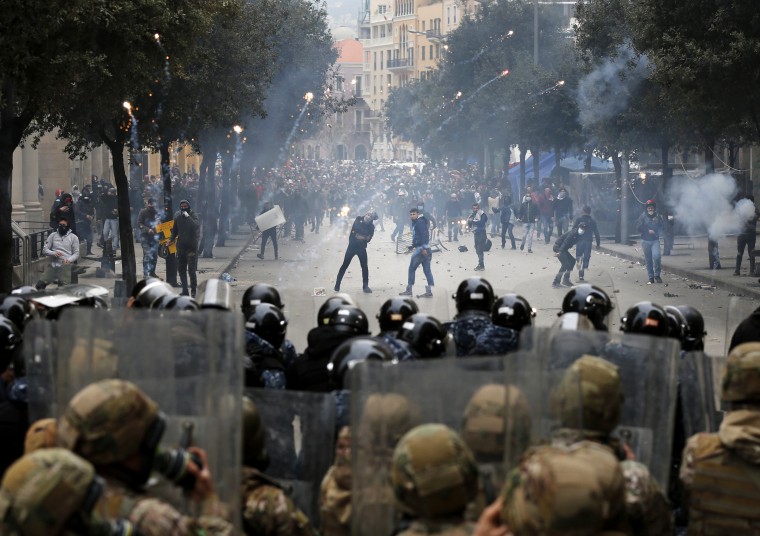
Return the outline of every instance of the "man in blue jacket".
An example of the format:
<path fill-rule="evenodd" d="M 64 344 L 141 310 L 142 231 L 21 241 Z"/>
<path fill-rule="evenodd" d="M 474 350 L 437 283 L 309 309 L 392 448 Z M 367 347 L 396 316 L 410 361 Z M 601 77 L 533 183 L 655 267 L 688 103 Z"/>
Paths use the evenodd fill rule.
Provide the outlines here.
<path fill-rule="evenodd" d="M 475 268 L 476 272 L 484 270 L 484 254 L 487 238 L 486 225 L 488 217 L 480 208 L 478 203 L 472 205 L 472 213 L 469 217 L 467 223 L 469 229 L 473 231 L 474 239 L 474 245 L 476 253 L 478 257 L 478 264 Z"/>
<path fill-rule="evenodd" d="M 428 222 L 419 209 L 415 206 L 409 210 L 410 217 L 412 221 L 411 225 L 412 231 L 412 245 L 408 247 L 412 255 L 408 271 L 408 283 L 405 292 L 401 293 L 402 296 L 413 296 L 412 290 L 415 280 L 416 270 L 421 264 L 428 284 L 425 288 L 427 292 L 416 297 L 433 297 L 432 288 L 434 285 L 434 281 L 430 266 L 432 258 L 432 251 L 429 244 L 430 235 Z"/>
<path fill-rule="evenodd" d="M 661 269 L 660 262 L 661 257 L 660 242 L 660 235 L 663 231 L 664 227 L 664 220 L 657 212 L 656 204 L 654 200 L 648 200 L 645 205 L 645 212 L 638 218 L 636 226 L 641 235 L 641 241 L 646 263 L 646 267 L 648 275 L 648 284 L 659 283 L 663 283 L 660 274 Z"/>

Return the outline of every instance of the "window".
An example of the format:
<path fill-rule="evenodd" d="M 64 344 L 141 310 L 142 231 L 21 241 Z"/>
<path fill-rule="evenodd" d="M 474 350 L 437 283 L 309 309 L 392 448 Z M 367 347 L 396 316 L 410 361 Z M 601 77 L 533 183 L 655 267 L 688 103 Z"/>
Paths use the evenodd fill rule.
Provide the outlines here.
<path fill-rule="evenodd" d="M 449 7 L 447 7 L 447 25 L 450 25 L 451 23 L 451 8 Z"/>
<path fill-rule="evenodd" d="M 426 59 L 425 56 L 426 47 L 424 45 L 420 47 L 421 56 L 421 60 L 424 61 Z"/>
<path fill-rule="evenodd" d="M 435 53 L 436 59 L 440 58 L 440 45 L 436 44 L 435 47 Z"/>
<path fill-rule="evenodd" d="M 386 36 L 386 30 L 385 25 L 381 26 L 380 27 L 380 38 L 385 38 Z"/>
<path fill-rule="evenodd" d="M 356 110 L 355 113 L 355 130 L 357 131 L 361 131 L 362 129 L 362 110 Z"/>
<path fill-rule="evenodd" d="M 355 96 L 360 97 L 362 96 L 362 77 L 360 76 L 356 76 L 354 80 L 355 80 Z"/>
<path fill-rule="evenodd" d="M 457 22 L 457 16 L 458 6 L 455 4 L 453 7 L 453 21 L 455 25 Z"/>
<path fill-rule="evenodd" d="M 377 70 L 377 52 L 373 52 L 373 56 L 374 60 L 373 65 L 373 70 Z M 381 61 L 382 63 L 382 59 L 381 57 Z"/>
<path fill-rule="evenodd" d="M 432 61 L 433 58 L 433 44 L 429 45 L 429 57 Z"/>
<path fill-rule="evenodd" d="M 425 32 L 425 21 L 422 21 L 421 24 L 422 24 L 421 31 L 424 32 Z"/>

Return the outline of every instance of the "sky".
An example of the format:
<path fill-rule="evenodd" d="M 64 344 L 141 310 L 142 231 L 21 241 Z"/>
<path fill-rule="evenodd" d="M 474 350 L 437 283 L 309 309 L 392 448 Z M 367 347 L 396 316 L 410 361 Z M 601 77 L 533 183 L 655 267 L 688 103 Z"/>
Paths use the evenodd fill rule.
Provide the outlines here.
<path fill-rule="evenodd" d="M 326 0 L 329 26 L 332 29 L 342 26 L 347 26 L 355 30 L 357 27 L 357 17 L 359 11 L 365 0 Z"/>

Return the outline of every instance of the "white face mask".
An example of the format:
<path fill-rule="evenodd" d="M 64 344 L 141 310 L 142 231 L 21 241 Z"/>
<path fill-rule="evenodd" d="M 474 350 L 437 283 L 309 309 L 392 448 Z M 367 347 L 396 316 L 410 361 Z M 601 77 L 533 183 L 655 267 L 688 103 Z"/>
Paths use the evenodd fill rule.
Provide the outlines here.
<path fill-rule="evenodd" d="M 530 196 L 529 195 L 525 195 L 523 199 L 523 202 L 526 202 L 530 200 Z"/>
<path fill-rule="evenodd" d="M 558 195 L 558 199 L 564 199 L 566 197 L 566 193 L 564 192 L 560 192 Z"/>
<path fill-rule="evenodd" d="M 578 234 L 581 235 L 583 235 L 585 231 L 583 230 L 585 229 L 579 228 L 578 230 Z"/>

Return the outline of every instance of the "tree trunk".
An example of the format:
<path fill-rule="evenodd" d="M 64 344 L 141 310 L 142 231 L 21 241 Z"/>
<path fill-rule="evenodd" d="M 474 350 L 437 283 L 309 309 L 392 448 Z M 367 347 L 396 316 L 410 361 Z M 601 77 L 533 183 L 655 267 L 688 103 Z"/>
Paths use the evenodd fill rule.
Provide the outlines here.
<path fill-rule="evenodd" d="M 133 230 L 132 231 L 128 180 L 124 167 L 123 153 L 124 149 L 124 142 L 110 139 L 106 136 L 101 136 L 111 152 L 113 165 L 114 179 L 116 185 L 118 197 L 119 230 L 120 238 L 122 266 L 122 278 L 126 284 L 127 290 L 131 292 L 137 282 L 136 275 L 136 263 Z"/>
<path fill-rule="evenodd" d="M 558 173 L 559 173 L 561 166 L 561 159 L 560 148 L 558 147 L 556 148 L 555 149 L 555 169 L 557 169 Z"/>
<path fill-rule="evenodd" d="M 540 147 L 536 146 L 531 147 L 532 159 L 533 175 L 537 185 L 540 185 L 540 181 L 541 177 L 539 176 L 540 170 L 539 162 L 540 158 Z"/>
<path fill-rule="evenodd" d="M 669 165 L 669 150 L 670 146 L 667 142 L 663 142 L 661 148 L 661 157 L 662 179 L 661 192 L 667 199 L 670 180 L 672 176 L 672 170 Z M 669 218 L 669 208 L 667 203 L 662 203 L 663 211 L 663 216 L 665 220 L 664 237 L 664 242 L 663 255 L 670 256 L 674 241 L 674 225 Z"/>
<path fill-rule="evenodd" d="M 714 143 L 712 140 L 705 142 L 704 154 L 705 154 L 705 174 L 711 174 L 715 172 L 715 166 L 713 149 Z"/>
<path fill-rule="evenodd" d="M 230 201 L 230 176 L 232 171 L 233 157 L 230 153 L 226 153 L 222 158 L 222 184 L 218 230 L 216 247 L 224 247 L 227 236 L 229 227 Z"/>
<path fill-rule="evenodd" d="M 593 154 L 593 150 L 589 149 L 587 152 L 584 164 L 584 171 L 587 172 L 591 172 Z"/>
<path fill-rule="evenodd" d="M 216 198 L 216 181 L 215 172 L 216 146 L 204 150 L 202 164 L 206 176 L 205 187 L 205 209 L 202 218 L 202 242 L 199 254 L 204 258 L 213 258 L 213 251 L 214 239 L 217 229 Z"/>
<path fill-rule="evenodd" d="M 525 190 L 526 184 L 526 158 L 527 148 L 521 146 L 519 147 L 520 155 L 520 178 L 521 194 Z"/>
<path fill-rule="evenodd" d="M 620 187 L 620 181 L 622 177 L 622 164 L 619 155 L 614 151 L 611 157 L 613 164 L 615 172 L 615 178 L 618 184 L 618 187 Z"/>
<path fill-rule="evenodd" d="M 172 221 L 174 213 L 170 166 L 170 142 L 162 140 L 159 146 L 161 177 L 162 176 L 164 203 L 164 222 Z M 167 283 L 175 287 L 179 286 L 177 279 L 177 261 L 176 254 L 171 254 L 166 257 L 166 279 Z"/>

